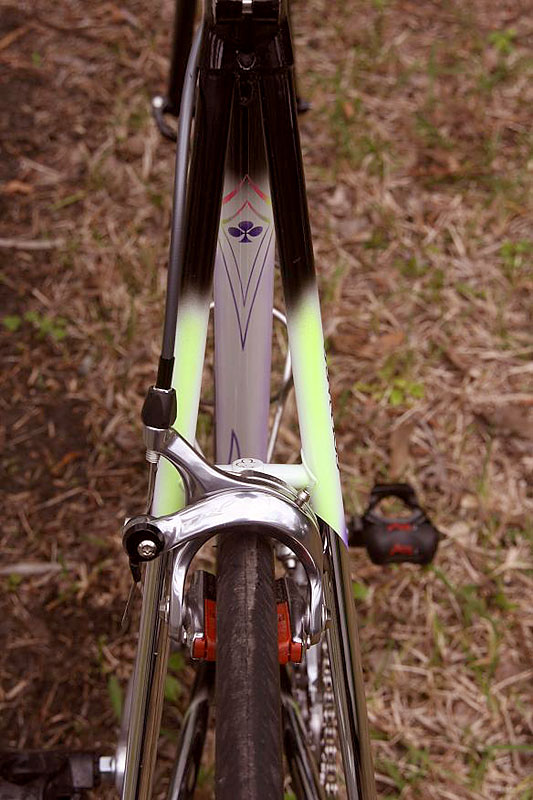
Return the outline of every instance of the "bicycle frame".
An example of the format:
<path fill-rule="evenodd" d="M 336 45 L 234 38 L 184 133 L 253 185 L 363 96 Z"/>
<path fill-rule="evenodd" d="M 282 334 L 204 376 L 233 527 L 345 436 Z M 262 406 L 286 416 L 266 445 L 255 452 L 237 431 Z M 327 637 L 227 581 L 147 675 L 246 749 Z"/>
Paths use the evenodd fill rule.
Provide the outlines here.
<path fill-rule="evenodd" d="M 217 433 L 217 458 L 225 464 L 243 456 L 266 460 L 269 389 L 268 385 L 273 273 L 273 221 L 275 226 L 287 314 L 287 326 L 302 446 L 302 462 L 313 509 L 320 521 L 327 566 L 323 575 L 325 599 L 331 616 L 327 630 L 348 799 L 374 800 L 375 792 L 359 650 L 346 545 L 346 530 L 334 437 L 322 329 L 297 121 L 291 41 L 286 7 L 270 0 L 208 2 L 198 64 L 198 82 L 185 231 L 183 267 L 180 280 L 172 385 L 178 397 L 177 432 L 194 444 L 215 261 L 215 327 L 221 348 L 217 356 L 217 400 L 220 423 Z M 120 749 L 116 772 L 123 773 L 123 798 L 150 798 L 169 643 L 169 608 L 173 601 L 171 583 L 176 554 L 169 549 L 147 564 L 137 657 L 133 682 L 128 743 Z M 172 797 L 190 797 L 179 793 L 190 759 L 198 763 L 198 736 L 205 735 L 208 670 L 202 670 L 196 684 L 197 693 L 183 732 Z M 189 499 L 186 480 L 180 485 L 166 450 L 154 447 L 158 455 L 165 455 L 158 467 L 150 514 L 157 519 L 184 507 Z M 247 271 L 231 278 L 229 263 L 236 246 L 231 237 L 242 247 L 257 237 Z M 255 387 L 238 384 L 243 360 L 262 364 Z M 237 148 L 233 185 L 224 182 L 228 144 Z M 236 140 L 240 130 L 245 142 L 258 141 L 258 150 L 249 147 L 244 157 Z M 233 336 L 235 369 L 230 368 L 226 352 Z M 221 317 L 221 309 L 232 308 L 232 323 Z M 269 177 L 262 166 L 266 151 Z M 163 360 L 172 361 L 164 347 Z"/>

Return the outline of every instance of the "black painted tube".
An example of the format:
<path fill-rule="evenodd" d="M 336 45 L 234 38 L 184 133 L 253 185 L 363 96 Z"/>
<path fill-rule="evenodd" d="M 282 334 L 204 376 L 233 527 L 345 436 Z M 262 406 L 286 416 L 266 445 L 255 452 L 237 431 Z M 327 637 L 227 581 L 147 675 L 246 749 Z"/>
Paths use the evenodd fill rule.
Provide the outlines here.
<path fill-rule="evenodd" d="M 177 314 L 185 247 L 186 193 L 190 135 L 195 97 L 198 58 L 202 36 L 202 28 L 198 28 L 188 60 L 181 101 L 176 152 L 176 161 L 170 250 L 167 281 L 167 289 L 161 360 L 170 361 L 174 356 Z M 157 388 L 170 388 L 164 385 Z"/>
<path fill-rule="evenodd" d="M 177 115 L 180 110 L 182 93 L 189 54 L 192 46 L 194 23 L 197 5 L 197 0 L 176 0 L 175 9 L 172 48 L 167 97 L 170 113 Z"/>

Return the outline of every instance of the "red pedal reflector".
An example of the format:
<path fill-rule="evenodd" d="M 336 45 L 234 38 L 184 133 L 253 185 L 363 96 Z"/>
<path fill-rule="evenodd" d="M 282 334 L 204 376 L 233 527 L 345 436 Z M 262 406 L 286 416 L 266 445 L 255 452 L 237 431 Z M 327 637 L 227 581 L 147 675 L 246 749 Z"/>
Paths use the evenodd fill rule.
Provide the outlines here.
<path fill-rule="evenodd" d="M 412 556 L 413 554 L 413 548 L 411 545 L 396 543 L 391 548 L 389 552 L 389 556 L 399 555 L 403 555 Z"/>

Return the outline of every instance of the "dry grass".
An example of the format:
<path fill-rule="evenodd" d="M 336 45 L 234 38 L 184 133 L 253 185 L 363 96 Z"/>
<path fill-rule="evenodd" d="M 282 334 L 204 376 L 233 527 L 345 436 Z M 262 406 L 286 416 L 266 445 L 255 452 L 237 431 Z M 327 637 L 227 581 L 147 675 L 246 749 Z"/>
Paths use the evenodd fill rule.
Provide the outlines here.
<path fill-rule="evenodd" d="M 446 535 L 434 567 L 377 569 L 359 552 L 352 554 L 380 797 L 532 800 L 533 536 L 533 378 L 532 67 L 533 19 L 527 3 L 358 0 L 352 3 L 317 1 L 296 4 L 296 35 L 302 93 L 313 101 L 313 109 L 301 122 L 318 271 L 321 283 L 340 461 L 349 510 L 360 511 L 375 478 L 409 478 Z M 0 166 L 1 392 L 4 502 L 0 693 L 3 742 L 15 746 L 113 747 L 116 721 L 114 709 L 134 654 L 134 635 L 120 635 L 119 624 L 129 580 L 118 536 L 123 517 L 141 509 L 146 487 L 138 418 L 144 390 L 153 377 L 159 341 L 169 222 L 173 148 L 160 141 L 148 116 L 148 95 L 164 83 L 172 3 L 162 3 L 160 17 L 141 0 L 16 4 L 0 0 L 0 85 L 7 109 L 0 123 L 4 154 Z M 289 409 L 279 448 L 283 458 L 296 457 L 294 412 Z M 19 563 L 60 564 L 42 574 L 24 575 Z M 168 729 L 176 726 L 176 711 L 169 711 Z"/>

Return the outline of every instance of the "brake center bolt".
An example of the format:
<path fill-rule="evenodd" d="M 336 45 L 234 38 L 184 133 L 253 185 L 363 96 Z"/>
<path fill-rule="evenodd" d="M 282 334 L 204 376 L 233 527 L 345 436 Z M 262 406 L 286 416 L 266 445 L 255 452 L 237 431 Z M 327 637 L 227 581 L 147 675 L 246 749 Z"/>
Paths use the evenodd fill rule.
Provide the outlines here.
<path fill-rule="evenodd" d="M 157 553 L 157 544 L 153 540 L 147 539 L 141 541 L 137 548 L 138 555 L 146 559 L 153 558 Z"/>
<path fill-rule="evenodd" d="M 116 760 L 114 756 L 100 756 L 98 760 L 98 767 L 101 780 L 106 783 L 111 783 L 115 780 L 116 770 Z"/>
<path fill-rule="evenodd" d="M 297 493 L 296 503 L 301 509 L 304 504 L 308 502 L 310 498 L 310 492 L 306 489 L 302 489 Z"/>

